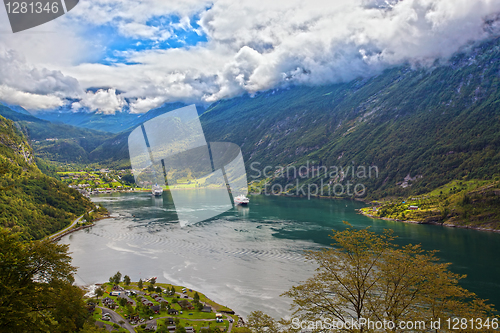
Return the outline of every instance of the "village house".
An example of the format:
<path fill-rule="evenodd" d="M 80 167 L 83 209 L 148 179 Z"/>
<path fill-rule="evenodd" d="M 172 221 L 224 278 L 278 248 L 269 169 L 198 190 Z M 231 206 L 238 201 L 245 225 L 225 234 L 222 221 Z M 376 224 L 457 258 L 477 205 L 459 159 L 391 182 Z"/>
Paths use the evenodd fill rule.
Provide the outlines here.
<path fill-rule="evenodd" d="M 148 306 L 150 307 L 154 305 L 150 300 L 146 299 L 142 299 L 141 303 L 144 305 Z"/>
<path fill-rule="evenodd" d="M 102 301 L 103 305 L 107 306 L 108 308 L 113 309 L 116 307 L 116 304 L 114 300 L 108 297 L 105 297 Z"/>
<path fill-rule="evenodd" d="M 136 305 L 134 300 L 129 297 L 125 295 L 122 295 L 118 296 L 118 298 L 122 298 L 126 299 L 127 303 L 128 304 L 129 304 L 135 307 L 135 305 Z"/>

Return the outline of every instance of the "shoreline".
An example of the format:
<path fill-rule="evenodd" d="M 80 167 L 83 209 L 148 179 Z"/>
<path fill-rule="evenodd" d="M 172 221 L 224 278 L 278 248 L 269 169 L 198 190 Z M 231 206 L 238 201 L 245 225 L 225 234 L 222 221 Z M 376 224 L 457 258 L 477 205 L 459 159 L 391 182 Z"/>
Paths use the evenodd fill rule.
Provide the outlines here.
<path fill-rule="evenodd" d="M 112 217 L 108 214 L 107 216 L 99 218 L 92 222 L 92 223 L 93 224 L 80 226 L 76 228 L 71 228 L 64 232 L 55 236 L 56 237 L 51 237 L 50 240 L 52 242 L 56 242 L 63 238 L 63 237 L 68 235 L 74 232 L 85 229 L 95 226 L 95 222 L 97 222 L 101 220 L 110 218 Z M 59 230 L 58 234 L 60 232 Z"/>
<path fill-rule="evenodd" d="M 452 228 L 468 229 L 487 232 L 500 233 L 500 229 L 495 229 L 463 225 L 450 224 L 431 222 L 420 222 L 416 221 L 406 220 L 405 221 L 391 218 L 380 217 L 369 214 L 363 212 L 359 209 L 355 210 L 360 214 L 370 218 L 384 220 L 389 221 L 406 223 L 413 224 L 419 224 L 441 226 Z M 313 198 L 323 200 L 346 200 L 353 201 L 362 202 L 368 205 L 372 201 L 368 201 L 362 198 L 356 197 L 352 198 L 336 197 L 322 196 L 318 195 L 309 197 L 300 195 L 288 195 L 282 194 L 276 196 L 286 197 L 301 198 L 309 200 Z M 143 193 L 150 192 L 147 190 L 136 190 L 132 191 L 118 191 L 113 193 Z M 253 196 L 262 195 L 263 194 L 255 193 L 248 193 Z M 163 191 L 170 191 L 170 189 L 167 189 Z M 109 193 L 99 193 L 102 194 L 111 194 Z M 111 218 L 108 216 L 104 218 Z M 182 190 L 188 190 L 187 188 Z"/>
<path fill-rule="evenodd" d="M 402 220 L 375 216 L 364 212 L 360 210 L 357 210 L 358 213 L 365 216 L 373 219 L 377 219 L 396 222 L 406 223 L 410 224 L 431 225 L 446 227 L 453 228 L 467 229 L 487 232 L 500 233 L 499 229 L 484 228 L 480 227 L 470 226 L 465 225 L 465 226 L 460 225 L 450 224 L 431 222 L 422 222 L 407 220 Z"/>
<path fill-rule="evenodd" d="M 500 229 L 496 229 L 480 227 L 473 226 L 467 225 L 461 225 L 441 223 L 431 222 L 421 222 L 409 220 L 402 220 L 390 218 L 380 217 L 365 213 L 360 209 L 355 210 L 360 214 L 373 219 L 378 219 L 382 220 L 412 224 L 432 225 L 453 228 L 467 229 L 481 231 L 485 232 L 500 233 Z M 298 195 L 294 195 L 280 194 L 279 196 L 284 197 L 303 198 L 309 200 L 313 198 L 315 199 L 328 200 L 346 200 L 353 201 L 362 202 L 367 205 L 371 204 L 373 202 L 359 197 L 348 198 L 340 197 L 335 197 L 316 195 L 309 198 L 306 196 Z M 263 195 L 258 193 L 248 193 L 251 195 Z"/>

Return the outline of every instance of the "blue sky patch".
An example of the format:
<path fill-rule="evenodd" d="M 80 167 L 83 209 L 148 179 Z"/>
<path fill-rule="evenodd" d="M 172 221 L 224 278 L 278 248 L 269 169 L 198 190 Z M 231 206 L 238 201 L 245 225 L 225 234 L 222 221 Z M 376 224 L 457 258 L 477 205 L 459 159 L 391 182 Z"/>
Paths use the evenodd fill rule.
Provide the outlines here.
<path fill-rule="evenodd" d="M 118 64 L 133 64 L 127 61 L 127 52 L 138 52 L 157 49 L 162 50 L 194 46 L 200 43 L 207 42 L 207 37 L 202 31 L 197 23 L 199 19 L 199 14 L 190 18 L 190 27 L 180 26 L 180 17 L 176 16 L 162 16 L 154 17 L 146 22 L 146 26 L 158 28 L 160 33 L 167 31 L 170 35 L 168 39 L 163 40 L 157 36 L 151 39 L 147 38 L 128 37 L 121 34 L 118 27 L 121 23 L 126 23 L 122 20 L 115 20 L 114 22 L 99 26 L 91 25 L 84 27 L 83 32 L 86 36 L 94 42 L 97 48 L 96 59 L 91 59 L 95 62 L 107 65 Z"/>

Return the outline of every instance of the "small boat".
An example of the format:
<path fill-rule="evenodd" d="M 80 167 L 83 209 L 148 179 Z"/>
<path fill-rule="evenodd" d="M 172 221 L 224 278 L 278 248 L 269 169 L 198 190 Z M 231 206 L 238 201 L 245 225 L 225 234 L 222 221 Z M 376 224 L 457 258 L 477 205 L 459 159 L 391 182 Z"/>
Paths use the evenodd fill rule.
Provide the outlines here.
<path fill-rule="evenodd" d="M 152 187 L 152 195 L 155 196 L 162 196 L 163 191 L 162 187 L 161 187 L 156 184 Z"/>
<path fill-rule="evenodd" d="M 248 199 L 245 195 L 239 195 L 234 198 L 234 203 L 237 205 L 248 205 L 249 201 L 249 197 Z"/>

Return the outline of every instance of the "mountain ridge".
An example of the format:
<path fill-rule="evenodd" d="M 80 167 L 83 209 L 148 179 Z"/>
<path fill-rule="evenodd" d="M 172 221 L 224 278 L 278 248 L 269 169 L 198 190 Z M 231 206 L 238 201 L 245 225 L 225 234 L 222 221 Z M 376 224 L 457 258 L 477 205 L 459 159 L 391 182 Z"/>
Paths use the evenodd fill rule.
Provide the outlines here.
<path fill-rule="evenodd" d="M 178 102 L 164 104 L 160 107 L 152 109 L 145 113 L 141 114 L 136 114 L 124 111 L 117 112 L 113 114 L 107 114 L 95 112 L 89 112 L 85 111 L 75 112 L 71 110 L 65 110 L 57 112 L 52 111 L 48 112 L 39 111 L 32 114 L 37 118 L 49 121 L 53 123 L 60 123 L 88 129 L 108 132 L 116 134 L 129 130 L 161 114 L 186 106 L 186 104 Z M 201 114 L 205 109 L 201 106 L 197 106 L 198 113 Z"/>

